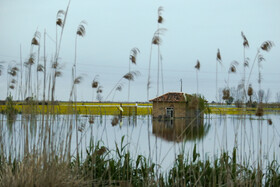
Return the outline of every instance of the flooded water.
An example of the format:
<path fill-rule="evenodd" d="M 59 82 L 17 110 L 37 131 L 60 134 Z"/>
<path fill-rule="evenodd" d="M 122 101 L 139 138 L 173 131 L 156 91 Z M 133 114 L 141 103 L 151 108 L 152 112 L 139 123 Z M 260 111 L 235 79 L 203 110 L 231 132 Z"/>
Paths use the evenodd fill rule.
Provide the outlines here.
<path fill-rule="evenodd" d="M 194 121 L 186 118 L 166 121 L 154 119 L 150 116 L 133 116 L 120 118 L 116 124 L 112 125 L 112 120 L 115 116 L 79 116 L 75 120 L 75 116 L 65 115 L 59 115 L 54 119 L 49 120 L 48 123 L 53 124 L 48 131 L 51 139 L 47 140 L 55 144 L 54 148 L 58 151 L 63 152 L 71 134 L 71 151 L 73 156 L 75 156 L 77 141 L 78 139 L 79 151 L 85 155 L 91 139 L 107 147 L 111 150 L 115 150 L 116 143 L 120 148 L 122 137 L 124 137 L 125 150 L 129 150 L 134 159 L 140 154 L 150 158 L 156 163 L 160 165 L 162 170 L 164 171 L 171 167 L 177 155 L 181 153 L 191 157 L 194 145 L 203 160 L 208 158 L 213 159 L 223 151 L 232 152 L 233 148 L 237 148 L 238 161 L 250 163 L 252 165 L 256 164 L 260 160 L 264 163 L 274 160 L 280 161 L 280 115 L 272 114 L 259 118 L 255 116 L 225 115 L 204 115 L 204 119 Z M 45 130 L 42 116 L 24 116 L 18 115 L 15 121 L 8 123 L 5 116 L 1 114 L 0 141 L 4 146 L 3 151 L 15 157 L 23 154 L 24 150 L 42 149 L 44 143 L 42 141 Z M 76 132 L 76 121 L 78 125 L 78 129 Z M 269 123 L 268 119 L 272 120 L 272 124 Z"/>

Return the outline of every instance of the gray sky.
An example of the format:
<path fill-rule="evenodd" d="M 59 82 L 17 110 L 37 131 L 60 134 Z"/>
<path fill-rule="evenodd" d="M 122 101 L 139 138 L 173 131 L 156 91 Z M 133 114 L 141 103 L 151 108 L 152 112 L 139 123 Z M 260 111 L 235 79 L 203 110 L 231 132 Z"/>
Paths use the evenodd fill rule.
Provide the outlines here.
<path fill-rule="evenodd" d="M 95 75 L 99 75 L 99 80 L 104 89 L 102 95 L 105 99 L 109 92 L 121 77 L 128 72 L 128 61 L 131 49 L 136 46 L 140 51 L 137 61 L 137 65 L 131 65 L 132 70 L 139 70 L 141 74 L 131 85 L 130 101 L 146 101 L 146 89 L 151 42 L 153 35 L 157 28 L 157 12 L 159 5 L 164 8 L 162 15 L 165 20 L 161 27 L 168 29 L 162 37 L 161 53 L 163 60 L 164 92 L 173 91 L 180 91 L 180 79 L 183 79 L 183 91 L 189 93 L 196 93 L 196 72 L 194 67 L 198 58 L 201 63 L 201 69 L 198 73 L 199 85 L 199 93 L 203 94 L 209 101 L 215 100 L 216 90 L 216 57 L 217 49 L 220 49 L 224 67 L 219 66 L 218 75 L 218 87 L 225 87 L 230 63 L 234 60 L 238 61 L 237 74 L 230 76 L 229 87 L 237 86 L 242 76 L 243 69 L 241 64 L 243 60 L 243 51 L 241 31 L 245 34 L 251 47 L 246 50 L 246 56 L 250 58 L 250 67 L 246 70 L 248 74 L 258 48 L 264 41 L 269 40 L 273 41 L 275 45 L 269 53 L 262 53 L 266 60 L 262 65 L 262 73 L 263 79 L 262 88 L 266 90 L 270 87 L 273 101 L 276 93 L 280 91 L 279 83 L 280 77 L 278 70 L 280 66 L 280 0 L 233 0 L 229 1 L 219 0 L 204 1 L 200 0 L 140 0 L 98 0 L 72 0 L 62 41 L 60 56 L 60 62 L 64 65 L 62 77 L 57 79 L 56 100 L 68 100 L 71 88 L 71 68 L 74 62 L 75 36 L 77 27 L 82 20 L 86 20 L 86 37 L 78 38 L 77 61 L 77 74 L 84 77 L 83 82 L 78 85 L 78 100 L 92 100 L 93 92 L 90 85 Z M 55 25 L 57 10 L 66 9 L 69 0 L 51 0 L 47 1 L 39 0 L 0 0 L 0 61 L 6 61 L 4 72 L 0 78 L 0 99 L 6 99 L 7 90 L 7 64 L 12 61 L 20 62 L 20 44 L 22 48 L 23 62 L 29 57 L 31 40 L 37 28 L 41 33 L 41 41 L 43 41 L 43 33 L 45 28 L 48 34 L 46 43 L 47 47 L 48 73 L 50 69 L 50 60 L 54 56 L 56 29 Z M 150 99 L 156 96 L 157 80 L 157 48 L 153 45 L 152 61 Z M 114 101 L 126 101 L 128 93 L 128 82 L 123 79 L 123 90 L 115 95 Z M 257 66 L 255 66 L 250 81 L 257 90 Z M 159 92 L 162 94 L 162 87 Z M 112 99 L 113 94 L 108 98 Z"/>

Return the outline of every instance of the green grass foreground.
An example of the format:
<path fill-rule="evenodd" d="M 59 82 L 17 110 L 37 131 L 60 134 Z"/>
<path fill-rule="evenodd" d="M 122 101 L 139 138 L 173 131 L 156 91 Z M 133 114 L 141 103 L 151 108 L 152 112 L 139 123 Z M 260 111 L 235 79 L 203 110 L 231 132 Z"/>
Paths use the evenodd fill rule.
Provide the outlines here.
<path fill-rule="evenodd" d="M 141 154 L 132 159 L 131 153 L 127 151 L 122 137 L 121 145 L 116 145 L 115 150 L 109 150 L 98 143 L 94 145 L 92 142 L 87 150 L 87 154 L 82 161 L 78 158 L 74 158 L 68 159 L 63 156 L 59 156 L 54 153 L 40 155 L 28 154 L 21 160 L 17 160 L 7 157 L 2 154 L 0 158 L 0 186 L 280 186 L 280 166 L 278 162 L 274 161 L 262 168 L 259 164 L 257 168 L 244 164 L 238 164 L 236 149 L 233 150 L 232 154 L 224 153 L 215 159 L 202 161 L 196 151 L 196 146 L 194 147 L 191 157 L 185 158 L 184 153 L 178 154 L 173 166 L 168 171 L 162 172 L 158 170 L 158 166 Z"/>

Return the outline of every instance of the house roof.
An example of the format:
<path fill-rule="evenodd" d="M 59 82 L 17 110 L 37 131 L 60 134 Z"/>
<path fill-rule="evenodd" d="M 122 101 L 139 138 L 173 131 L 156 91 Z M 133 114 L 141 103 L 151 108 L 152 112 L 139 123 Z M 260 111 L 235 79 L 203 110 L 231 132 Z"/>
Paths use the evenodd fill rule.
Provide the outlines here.
<path fill-rule="evenodd" d="M 187 97 L 186 97 L 188 94 L 181 92 L 169 92 L 165 94 L 150 100 L 152 102 L 185 102 L 187 101 Z"/>

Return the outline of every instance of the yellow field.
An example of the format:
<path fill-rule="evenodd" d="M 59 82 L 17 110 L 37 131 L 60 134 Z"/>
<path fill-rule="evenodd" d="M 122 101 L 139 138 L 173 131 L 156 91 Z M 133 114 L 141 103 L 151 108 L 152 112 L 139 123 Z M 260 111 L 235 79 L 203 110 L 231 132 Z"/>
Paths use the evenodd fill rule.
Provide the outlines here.
<path fill-rule="evenodd" d="M 111 102 L 112 103 L 90 102 L 79 102 L 75 103 L 65 102 L 59 102 L 54 105 L 26 105 L 20 102 L 15 102 L 15 107 L 19 112 L 26 113 L 39 113 L 43 114 L 43 109 L 45 113 L 61 114 L 74 114 L 76 110 L 78 114 L 91 115 L 147 115 L 152 113 L 152 103 L 117 103 Z M 254 115 L 256 111 L 256 108 L 237 108 L 234 106 L 211 106 L 210 104 L 210 109 L 212 114 L 219 114 L 223 115 L 227 114 L 234 115 L 239 115 L 243 114 L 250 115 Z M 280 108 L 264 108 L 264 113 L 280 113 Z M 6 105 L 0 105 L 0 112 L 6 109 Z"/>
<path fill-rule="evenodd" d="M 218 107 L 210 106 L 211 113 L 213 114 L 217 114 L 226 115 L 224 114 L 231 115 L 240 115 L 244 114 L 249 115 L 255 115 L 257 109 L 255 108 L 238 108 L 233 106 L 227 107 Z M 280 113 L 280 108 L 263 108 L 265 114 L 278 113 Z"/>
<path fill-rule="evenodd" d="M 24 105 L 24 104 L 20 102 L 16 102 L 15 107 L 19 112 L 26 113 L 43 113 L 43 110 L 45 113 L 62 114 L 71 114 L 75 113 L 76 110 L 78 114 L 91 115 L 146 115 L 151 114 L 152 110 L 152 104 L 150 103 L 98 103 L 100 102 L 94 103 L 79 102 L 75 103 L 65 102 L 59 102 L 58 104 L 52 105 Z M 6 109 L 6 105 L 0 105 L 0 111 L 2 111 Z"/>

